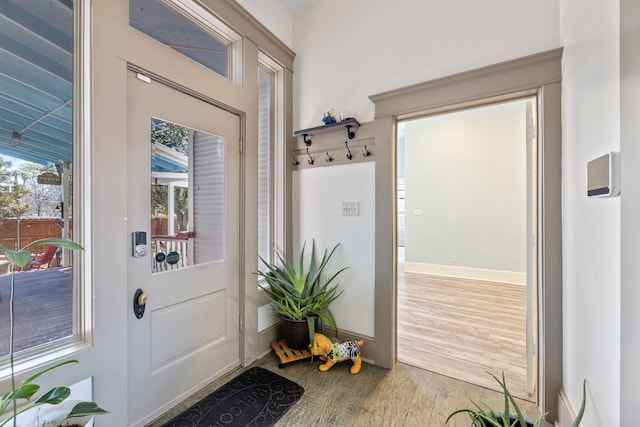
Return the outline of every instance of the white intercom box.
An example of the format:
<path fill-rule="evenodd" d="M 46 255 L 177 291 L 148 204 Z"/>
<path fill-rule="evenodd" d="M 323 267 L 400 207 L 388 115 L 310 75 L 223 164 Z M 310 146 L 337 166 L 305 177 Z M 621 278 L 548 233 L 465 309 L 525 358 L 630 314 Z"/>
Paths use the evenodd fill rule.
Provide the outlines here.
<path fill-rule="evenodd" d="M 587 195 L 590 197 L 607 197 L 616 196 L 620 193 L 619 152 L 610 152 L 606 154 L 588 162 L 587 169 L 587 186 L 588 184 Z"/>

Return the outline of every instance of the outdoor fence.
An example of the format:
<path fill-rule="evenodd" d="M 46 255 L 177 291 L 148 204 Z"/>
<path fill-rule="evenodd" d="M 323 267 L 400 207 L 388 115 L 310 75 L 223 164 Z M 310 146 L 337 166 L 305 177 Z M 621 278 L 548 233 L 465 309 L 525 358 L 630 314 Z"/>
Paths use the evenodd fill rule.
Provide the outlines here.
<path fill-rule="evenodd" d="M 5 219 L 0 221 L 0 244 L 12 249 L 19 249 L 36 240 L 47 238 L 60 238 L 62 235 L 62 229 L 59 223 L 60 217 L 54 218 L 26 218 L 18 220 L 14 218 L 10 219 Z M 37 252 L 43 250 L 44 246 L 30 248 L 32 252 Z M 20 228 L 20 241 L 18 241 L 18 224 Z M 68 225 L 72 226 L 70 219 Z"/>

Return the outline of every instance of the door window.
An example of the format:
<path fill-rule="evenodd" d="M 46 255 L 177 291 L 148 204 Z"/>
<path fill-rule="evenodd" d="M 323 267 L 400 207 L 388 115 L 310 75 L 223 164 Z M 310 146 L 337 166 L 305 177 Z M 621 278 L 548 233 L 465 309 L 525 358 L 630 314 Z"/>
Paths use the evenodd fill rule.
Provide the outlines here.
<path fill-rule="evenodd" d="M 177 269 L 202 263 L 223 260 L 224 254 L 225 138 L 157 118 L 152 118 L 151 123 L 151 221 L 152 272 L 158 272 Z"/>

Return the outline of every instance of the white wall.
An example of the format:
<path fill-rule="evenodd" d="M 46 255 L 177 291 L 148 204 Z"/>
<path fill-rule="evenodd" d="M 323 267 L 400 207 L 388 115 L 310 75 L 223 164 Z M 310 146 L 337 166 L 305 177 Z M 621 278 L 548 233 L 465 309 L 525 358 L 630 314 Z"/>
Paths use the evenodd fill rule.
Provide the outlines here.
<path fill-rule="evenodd" d="M 335 253 L 334 258 L 327 271 L 333 273 L 344 267 L 350 267 L 337 278 L 345 292 L 331 307 L 339 328 L 366 337 L 374 337 L 374 266 L 375 232 L 374 228 L 375 214 L 374 206 L 375 198 L 373 183 L 375 179 L 375 164 L 371 162 L 357 164 L 312 168 L 294 172 L 293 181 L 293 189 L 295 196 L 293 212 L 295 257 L 300 253 L 301 242 L 307 241 L 307 252 L 315 238 L 318 250 L 330 249 L 338 243 L 341 245 Z M 341 202 L 359 202 L 360 216 L 341 216 Z"/>
<path fill-rule="evenodd" d="M 564 361 L 564 374 L 563 383 L 572 404 L 576 409 L 580 405 L 582 379 L 587 378 L 589 396 L 584 424 L 592 427 L 620 425 L 619 411 L 620 393 L 620 246 L 621 242 L 620 217 L 620 198 L 586 198 L 586 162 L 612 150 L 620 150 L 619 0 L 560 0 L 561 36 L 564 45 L 563 68 L 563 256 L 564 291 L 563 295 Z"/>
<path fill-rule="evenodd" d="M 337 112 L 353 112 L 361 122 L 373 120 L 373 104 L 367 99 L 370 95 L 443 76 L 559 47 L 558 18 L 558 0 L 525 1 L 521 0 L 454 0 L 450 1 L 322 0 L 294 14 L 293 33 L 293 48 L 297 55 L 294 67 L 294 129 L 320 125 L 322 112 L 333 106 Z"/>
<path fill-rule="evenodd" d="M 281 0 L 235 0 L 267 28 L 277 37 L 290 48 L 292 47 L 292 14 L 285 6 Z"/>
<path fill-rule="evenodd" d="M 524 273 L 526 269 L 526 109 L 527 99 L 409 121 L 405 123 L 405 222 L 406 226 L 405 263 L 419 263 Z"/>
<path fill-rule="evenodd" d="M 580 404 L 580 385 L 583 378 L 588 379 L 589 397 L 584 426 L 620 426 L 620 199 L 586 199 L 586 162 L 608 151 L 620 149 L 619 68 L 619 0 L 546 0 L 535 2 L 505 0 L 429 2 L 410 1 L 322 0 L 294 14 L 293 47 L 297 54 L 294 78 L 294 129 L 319 125 L 322 112 L 333 106 L 338 112 L 353 112 L 361 122 L 370 121 L 375 114 L 368 95 L 554 48 L 564 45 L 563 76 L 563 261 L 565 288 L 564 297 L 564 384 L 574 407 Z M 331 218 L 318 224 L 301 217 L 299 226 L 305 234 L 316 235 L 319 230 L 332 229 Z M 347 229 L 341 239 L 347 248 L 358 235 Z M 635 184 L 622 181 L 622 197 Z M 330 167 L 310 172 L 329 177 Z M 301 180 L 300 195 L 306 193 L 307 183 Z M 326 202 L 334 206 L 340 199 L 334 196 Z M 256 0 L 241 0 L 244 5 L 260 3 Z M 307 211 L 311 208 L 303 204 L 300 208 Z M 635 0 L 622 0 L 631 5 Z"/>

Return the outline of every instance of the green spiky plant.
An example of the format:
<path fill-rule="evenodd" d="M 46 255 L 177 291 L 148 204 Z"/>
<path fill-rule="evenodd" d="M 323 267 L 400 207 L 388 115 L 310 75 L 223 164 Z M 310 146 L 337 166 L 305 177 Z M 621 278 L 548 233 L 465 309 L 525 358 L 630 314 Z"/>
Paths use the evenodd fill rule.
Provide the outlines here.
<path fill-rule="evenodd" d="M 34 407 L 46 404 L 57 405 L 66 400 L 70 395 L 70 388 L 63 386 L 55 387 L 34 401 L 30 402 L 33 396 L 40 390 L 40 386 L 32 382 L 44 374 L 62 366 L 79 362 L 75 360 L 69 360 L 40 371 L 23 381 L 18 387 L 15 382 L 14 357 L 13 345 L 14 341 L 14 302 L 15 274 L 17 268 L 24 269 L 32 258 L 29 248 L 40 245 L 53 245 L 72 250 L 83 250 L 82 246 L 68 239 L 48 238 L 34 241 L 19 250 L 12 250 L 0 244 L 0 252 L 4 253 L 10 263 L 11 274 L 9 307 L 10 311 L 10 327 L 9 350 L 11 382 L 11 391 L 0 397 L 0 415 L 4 414 L 7 409 L 11 406 L 12 416 L 0 423 L 0 427 L 4 426 L 13 421 L 13 427 L 16 427 L 18 415 Z M 65 417 L 55 423 L 54 427 L 60 426 L 66 420 L 108 413 L 93 402 L 78 402 Z M 18 400 L 24 400 L 29 402 L 18 408 Z"/>
<path fill-rule="evenodd" d="M 331 275 L 325 274 L 325 268 L 339 245 L 334 246 L 330 253 L 326 248 L 322 258 L 318 263 L 315 240 L 313 240 L 311 254 L 308 266 L 305 268 L 305 243 L 301 251 L 297 268 L 286 261 L 281 253 L 277 252 L 278 264 L 272 264 L 259 257 L 265 268 L 257 274 L 264 279 L 264 283 L 259 285 L 270 299 L 269 305 L 275 312 L 288 319 L 295 320 L 307 320 L 310 341 L 312 345 L 315 331 L 315 317 L 318 317 L 338 331 L 335 319 L 329 307 L 331 303 L 339 297 L 343 291 L 338 289 L 338 284 L 332 284 L 338 275 L 349 267 L 343 268 Z"/>
<path fill-rule="evenodd" d="M 502 411 L 495 411 L 485 404 L 481 404 L 471 401 L 475 409 L 459 409 L 450 414 L 446 420 L 447 424 L 456 414 L 466 413 L 470 418 L 472 423 L 470 427 L 542 427 L 545 414 L 542 415 L 534 421 L 527 420 L 523 415 L 515 399 L 508 390 L 503 371 L 501 380 L 494 375 L 489 373 L 500 385 L 502 389 L 504 398 L 504 407 Z M 582 419 L 586 404 L 586 379 L 583 383 L 583 397 L 581 407 L 576 418 L 572 424 L 572 427 L 578 427 Z M 511 412 L 511 405 L 514 412 Z"/>

